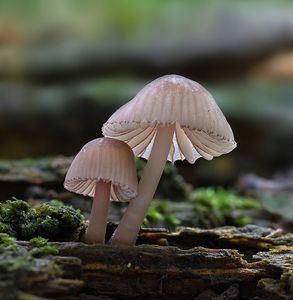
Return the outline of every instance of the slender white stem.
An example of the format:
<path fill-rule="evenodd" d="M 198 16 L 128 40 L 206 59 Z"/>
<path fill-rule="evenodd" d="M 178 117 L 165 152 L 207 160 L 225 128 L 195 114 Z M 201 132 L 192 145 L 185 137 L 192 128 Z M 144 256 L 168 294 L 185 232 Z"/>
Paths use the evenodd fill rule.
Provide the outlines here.
<path fill-rule="evenodd" d="M 143 172 L 138 188 L 138 196 L 131 201 L 111 240 L 111 244 L 131 245 L 135 244 L 136 238 L 153 197 L 162 174 L 170 149 L 175 128 L 175 124 L 167 126 L 159 126 L 156 135 L 150 156 Z"/>
<path fill-rule="evenodd" d="M 98 181 L 96 184 L 94 197 L 89 221 L 89 225 L 85 234 L 82 239 L 86 243 L 104 243 L 107 224 L 107 219 L 109 204 L 110 192 L 111 184 L 110 182 Z"/>

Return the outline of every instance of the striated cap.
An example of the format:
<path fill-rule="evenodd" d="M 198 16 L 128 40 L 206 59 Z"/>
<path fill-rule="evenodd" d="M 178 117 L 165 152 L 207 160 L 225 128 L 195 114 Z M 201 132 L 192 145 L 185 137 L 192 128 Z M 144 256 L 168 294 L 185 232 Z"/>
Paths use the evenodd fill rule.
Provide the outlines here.
<path fill-rule="evenodd" d="M 64 186 L 67 190 L 80 194 L 93 197 L 95 192 L 95 188 L 96 182 L 101 180 L 112 183 L 111 188 L 111 199 L 115 201 L 129 201 L 137 195 L 137 178 L 133 153 L 128 145 L 125 143 L 116 139 L 106 138 L 98 138 L 87 143 L 75 157 L 66 175 Z"/>
<path fill-rule="evenodd" d="M 153 143 L 158 125 L 164 126 L 176 123 L 176 125 L 168 160 L 173 161 L 187 159 L 188 162 L 194 163 L 197 158 L 201 157 L 210 160 L 214 157 L 230 152 L 236 147 L 232 130 L 225 117 L 209 92 L 198 83 L 184 77 L 176 75 L 166 75 L 155 80 L 147 85 L 130 101 L 124 105 L 113 114 L 103 126 L 103 135 L 124 141 L 131 147 L 135 155 L 148 159 Z"/>

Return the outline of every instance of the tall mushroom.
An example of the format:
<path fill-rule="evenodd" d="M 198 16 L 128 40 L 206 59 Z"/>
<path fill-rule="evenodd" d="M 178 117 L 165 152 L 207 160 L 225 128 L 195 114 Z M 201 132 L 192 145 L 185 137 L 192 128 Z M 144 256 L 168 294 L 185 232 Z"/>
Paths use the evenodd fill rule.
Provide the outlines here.
<path fill-rule="evenodd" d="M 98 138 L 87 143 L 75 157 L 66 175 L 64 186 L 67 190 L 86 196 L 94 197 L 90 217 L 89 225 L 83 239 L 87 243 L 104 243 L 110 194 L 113 201 L 129 201 L 137 195 L 137 179 L 135 167 L 134 156 L 129 146 L 125 143 L 116 139 L 106 138 Z"/>
<path fill-rule="evenodd" d="M 147 85 L 130 101 L 115 112 L 103 126 L 103 135 L 125 141 L 132 149 L 135 155 L 148 159 L 139 184 L 137 197 L 130 203 L 112 239 L 112 244 L 134 244 L 135 240 L 148 208 L 153 197 L 167 159 L 173 162 L 186 159 L 190 164 L 200 157 L 210 160 L 215 157 L 232 151 L 236 146 L 231 128 L 210 93 L 199 84 L 182 76 L 174 75 L 168 75 L 157 79 Z"/>

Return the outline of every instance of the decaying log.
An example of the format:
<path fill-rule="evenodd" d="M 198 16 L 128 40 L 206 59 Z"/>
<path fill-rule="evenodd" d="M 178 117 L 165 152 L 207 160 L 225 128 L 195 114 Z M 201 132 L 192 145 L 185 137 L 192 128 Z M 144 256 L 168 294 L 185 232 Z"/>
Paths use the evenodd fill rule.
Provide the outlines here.
<path fill-rule="evenodd" d="M 284 249 L 284 250 L 275 251 L 271 252 L 261 252 L 256 254 L 253 258 L 260 259 L 264 261 L 268 261 L 271 266 L 282 271 L 280 278 L 263 278 L 258 282 L 258 286 L 262 288 L 268 292 L 279 296 L 284 299 L 293 299 L 293 251 L 288 250 Z"/>
<path fill-rule="evenodd" d="M 39 299 L 68 299 L 72 300 L 83 299 L 87 300 L 92 299 L 195 299 L 199 300 L 210 299 L 224 300 L 241 299 L 275 300 L 280 299 L 291 300 L 293 295 L 293 241 L 292 234 L 283 234 L 279 231 L 250 225 L 241 228 L 225 227 L 207 230 L 180 227 L 176 232 L 169 232 L 163 229 L 141 229 L 136 246 L 117 246 L 97 244 L 89 245 L 79 242 L 51 242 L 49 246 L 55 246 L 59 251 L 58 256 L 47 256 L 43 258 L 37 258 L 20 272 L 0 273 L 0 299 Z M 20 241 L 18 245 L 20 253 L 25 254 L 31 246 L 28 242 Z M 113 224 L 108 224 L 107 236 L 109 237 L 117 226 Z"/>
<path fill-rule="evenodd" d="M 85 283 L 84 292 L 91 295 L 107 295 L 114 298 L 165 299 L 213 299 L 210 297 L 223 297 L 218 299 L 252 299 L 256 297 L 260 299 L 291 299 L 292 288 L 293 258 L 292 235 L 282 235 L 277 237 L 269 236 L 274 230 L 252 226 L 248 226 L 243 228 L 225 227 L 212 230 L 204 230 L 188 228 L 180 228 L 178 232 L 172 233 L 161 230 L 142 230 L 137 243 L 149 242 L 135 247 L 103 245 L 87 245 L 78 242 L 64 243 L 51 243 L 59 249 L 60 256 L 73 256 L 81 259 L 83 267 L 82 279 Z M 194 244 L 211 244 L 208 249 Z M 154 245 L 157 243 L 162 244 L 162 239 L 166 246 Z M 220 246 L 224 245 L 231 245 L 225 249 Z M 167 246 L 172 244 L 177 246 Z"/>
<path fill-rule="evenodd" d="M 0 300 L 10 300 L 27 299 L 31 300 L 38 299 L 53 299 L 63 297 L 67 297 L 79 294 L 84 285 L 84 283 L 81 277 L 82 271 L 82 267 L 81 260 L 75 257 L 70 257 L 50 256 L 43 258 L 31 259 L 28 254 L 23 246 L 18 245 L 19 249 L 14 258 L 16 262 L 12 267 L 13 261 L 10 267 L 7 263 L 7 269 L 2 267 L 0 271 Z M 10 258 L 8 257 L 0 257 L 4 260 Z"/>
<path fill-rule="evenodd" d="M 237 228 L 232 226 L 227 226 L 211 229 L 205 229 L 186 227 L 178 227 L 176 232 L 170 232 L 162 230 L 142 229 L 137 241 L 138 244 L 160 243 L 164 240 L 169 246 L 176 246 L 183 249 L 187 249 L 198 246 L 201 246 L 209 248 L 218 248 L 216 249 L 224 248 L 239 249 L 246 252 L 254 253 L 253 250 L 260 250 L 281 249 L 285 244 L 288 248 L 293 249 L 293 233 L 284 234 L 279 230 L 274 230 L 270 228 L 266 228 L 253 225 L 249 225 Z"/>
<path fill-rule="evenodd" d="M 58 244 L 61 255 L 72 255 L 80 258 L 83 262 L 83 277 L 89 289 L 96 291 L 97 294 L 118 295 L 126 297 L 133 297 L 144 296 L 152 297 L 165 296 L 178 298 L 180 295 L 186 297 L 193 297 L 210 288 L 228 287 L 234 283 L 239 283 L 246 284 L 259 279 L 263 276 L 269 277 L 269 273 L 266 267 L 266 264 L 262 262 L 250 263 L 242 259 L 240 254 L 235 250 L 228 250 L 224 249 L 218 250 L 199 247 L 187 250 L 181 250 L 175 247 L 165 247 L 159 246 L 143 245 L 136 247 L 117 247 L 105 245 L 92 245 L 88 246 L 80 243 Z"/>

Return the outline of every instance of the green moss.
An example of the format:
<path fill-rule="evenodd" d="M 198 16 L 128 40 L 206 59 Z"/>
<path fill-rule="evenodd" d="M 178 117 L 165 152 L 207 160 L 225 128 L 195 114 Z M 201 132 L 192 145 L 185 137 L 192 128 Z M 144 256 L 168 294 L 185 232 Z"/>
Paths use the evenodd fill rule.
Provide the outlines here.
<path fill-rule="evenodd" d="M 69 232 L 76 228 L 80 226 L 84 218 L 79 209 L 75 209 L 71 206 L 66 206 L 61 201 L 53 200 L 46 205 L 42 205 L 36 208 L 36 213 L 39 220 L 39 224 L 41 227 L 41 231 L 45 231 L 47 235 L 52 235 L 57 234 L 61 232 Z"/>
<path fill-rule="evenodd" d="M 259 211 L 261 207 L 260 203 L 256 200 L 251 198 L 243 197 L 237 195 L 232 191 L 225 190 L 221 188 L 202 188 L 191 193 L 189 198 L 194 210 L 195 214 L 193 222 L 193 225 L 205 228 L 209 228 L 227 225 L 243 226 L 252 222 L 255 212 Z"/>
<path fill-rule="evenodd" d="M 0 222 L 0 233 L 6 233 L 13 236 L 14 234 L 15 236 L 15 232 L 16 231 L 12 230 L 11 226 L 2 222 Z"/>
<path fill-rule="evenodd" d="M 0 254 L 11 251 L 14 251 L 16 248 L 16 239 L 13 237 L 12 237 L 5 233 L 0 233 Z"/>
<path fill-rule="evenodd" d="M 39 257 L 45 255 L 54 255 L 58 254 L 58 250 L 57 248 L 53 246 L 47 245 L 48 241 L 49 240 L 41 237 L 37 237 L 30 240 L 30 245 L 34 246 L 35 247 L 30 250 L 30 255 L 34 257 Z"/>
<path fill-rule="evenodd" d="M 166 200 L 154 199 L 156 200 L 153 200 L 148 210 L 148 212 L 144 220 L 143 226 L 148 226 L 155 225 L 158 223 L 163 223 L 167 225 L 174 225 L 172 226 L 178 225 L 181 223 L 179 219 L 170 211 L 170 201 Z"/>
<path fill-rule="evenodd" d="M 42 245 L 41 246 L 30 250 L 23 246 L 17 244 L 15 238 L 3 233 L 0 236 L 0 298 L 6 299 L 6 296 L 15 293 L 15 299 L 18 299 L 17 294 L 25 287 L 26 290 L 26 284 L 33 285 L 35 281 L 39 284 L 42 281 L 45 285 L 48 280 L 60 277 L 62 273 L 59 267 L 54 260 L 47 256 L 48 255 L 57 254 L 57 250 L 55 247 L 44 245 L 47 241 L 47 240 L 39 238 L 34 239 L 30 244 Z"/>
<path fill-rule="evenodd" d="M 9 246 L 16 245 L 16 239 L 13 237 L 12 237 L 5 233 L 0 233 L 0 245 L 2 245 L 6 247 Z"/>
<path fill-rule="evenodd" d="M 6 232 L 19 238 L 25 240 L 40 236 L 51 239 L 69 235 L 82 225 L 84 218 L 80 211 L 80 210 L 75 209 L 71 206 L 67 206 L 56 200 L 43 204 L 35 208 L 30 207 L 25 201 L 15 199 L 14 201 L 9 200 L 4 203 L 0 204 L 0 222 L 5 225 L 0 226 L 0 232 Z"/>
<path fill-rule="evenodd" d="M 18 270 L 29 267 L 31 262 L 31 258 L 30 257 L 26 255 L 26 251 L 22 249 L 23 248 L 17 246 L 15 237 L 8 236 L 10 235 L 4 233 L 0 233 L 0 273 L 8 272 L 12 272 Z"/>
<path fill-rule="evenodd" d="M 35 238 L 34 238 L 29 241 L 31 245 L 38 247 L 42 247 L 47 245 L 48 241 L 49 240 L 41 237 L 37 237 Z"/>
<path fill-rule="evenodd" d="M 38 235 L 46 237 L 51 237 L 55 236 L 59 234 L 61 230 L 59 222 L 59 220 L 51 217 L 52 216 L 47 215 L 46 217 L 44 212 L 42 213 L 38 213 L 36 217 L 36 223 L 38 227 L 36 232 L 37 232 Z"/>
<path fill-rule="evenodd" d="M 190 193 L 186 198 L 187 203 L 181 207 L 174 203 L 170 200 L 153 200 L 144 221 L 144 226 L 163 226 L 172 228 L 177 225 L 181 224 L 181 216 L 182 218 L 182 222 L 185 226 L 194 226 L 202 228 L 211 228 L 228 225 L 241 226 L 252 223 L 257 214 L 260 210 L 261 206 L 257 200 L 250 198 L 240 196 L 231 191 L 218 188 L 201 188 Z"/>
<path fill-rule="evenodd" d="M 31 261 L 25 257 L 13 257 L 11 258 L 6 258 L 0 262 L 0 271 L 9 273 L 17 271 L 24 269 L 27 269 L 31 267 Z"/>
<path fill-rule="evenodd" d="M 56 255 L 58 254 L 58 250 L 57 248 L 53 246 L 46 245 L 41 247 L 35 248 L 34 247 L 31 251 L 30 249 L 30 255 L 34 257 L 38 257 L 46 255 Z"/>
<path fill-rule="evenodd" d="M 25 225 L 27 221 L 30 209 L 29 205 L 25 202 L 21 200 L 14 199 L 13 201 L 9 200 L 4 203 L 0 205 L 0 221 L 10 227 L 16 234 L 21 231 L 21 227 Z"/>
<path fill-rule="evenodd" d="M 48 272 L 50 273 L 54 266 L 50 263 L 46 260 L 42 261 L 39 259 L 35 261 L 35 257 L 38 257 L 50 255 L 54 255 L 58 254 L 58 250 L 55 247 L 47 245 L 48 240 L 40 237 L 31 240 L 28 248 L 21 246 L 16 243 L 16 238 L 12 237 L 5 233 L 0 233 L 0 272 L 2 281 L 9 280 L 13 280 L 19 276 L 22 272 L 26 272 L 29 274 L 32 272 L 38 272 L 38 269 L 48 265 Z"/>

